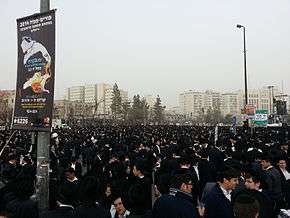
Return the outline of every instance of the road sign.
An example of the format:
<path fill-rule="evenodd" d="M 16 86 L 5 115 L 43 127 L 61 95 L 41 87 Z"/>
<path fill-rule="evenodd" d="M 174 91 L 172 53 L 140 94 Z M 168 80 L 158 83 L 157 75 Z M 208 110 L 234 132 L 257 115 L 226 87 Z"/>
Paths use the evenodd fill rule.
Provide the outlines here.
<path fill-rule="evenodd" d="M 266 110 L 256 110 L 254 122 L 257 125 L 267 125 L 268 123 L 268 111 Z"/>

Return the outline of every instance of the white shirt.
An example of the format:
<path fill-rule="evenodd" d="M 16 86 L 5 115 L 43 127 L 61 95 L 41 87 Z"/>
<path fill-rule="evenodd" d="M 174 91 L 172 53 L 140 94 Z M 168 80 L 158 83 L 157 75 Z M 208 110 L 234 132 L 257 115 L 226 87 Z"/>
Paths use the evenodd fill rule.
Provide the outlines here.
<path fill-rule="evenodd" d="M 198 166 L 193 166 L 194 169 L 196 173 L 198 180 L 200 180 L 199 175 Z"/>
<path fill-rule="evenodd" d="M 116 210 L 114 205 L 111 205 L 110 212 L 112 218 L 114 218 L 116 213 Z M 129 216 L 130 212 L 127 210 L 126 210 L 123 216 L 118 215 L 120 216 L 117 217 L 123 217 L 124 218 L 128 216 Z"/>
<path fill-rule="evenodd" d="M 290 178 L 290 174 L 287 170 L 283 169 L 280 168 L 280 169 L 282 172 L 286 180 L 289 180 Z"/>
<path fill-rule="evenodd" d="M 232 190 L 228 191 L 221 186 L 220 187 L 221 189 L 226 198 L 230 201 L 231 201 L 231 194 Z"/>
<path fill-rule="evenodd" d="M 265 169 L 268 170 L 274 167 L 271 165 Z"/>

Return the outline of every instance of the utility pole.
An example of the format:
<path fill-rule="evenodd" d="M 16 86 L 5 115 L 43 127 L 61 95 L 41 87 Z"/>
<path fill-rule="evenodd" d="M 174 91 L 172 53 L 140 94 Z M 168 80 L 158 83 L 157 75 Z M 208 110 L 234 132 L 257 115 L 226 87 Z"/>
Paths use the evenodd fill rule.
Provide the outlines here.
<path fill-rule="evenodd" d="M 38 203 L 39 211 L 41 212 L 47 210 L 49 207 L 49 158 L 50 136 L 50 132 L 38 132 L 37 137 L 37 175 L 36 192 Z M 50 10 L 49 1 L 50 0 L 40 0 L 40 13 L 46 12 Z"/>
<path fill-rule="evenodd" d="M 244 61 L 244 78 L 245 94 L 245 105 L 249 104 L 248 103 L 248 96 L 247 79 L 247 60 L 246 51 L 247 53 L 246 46 L 246 30 L 245 26 L 239 24 L 238 23 L 237 28 L 242 28 L 243 30 L 243 45 Z"/>
<path fill-rule="evenodd" d="M 272 104 L 273 100 L 273 87 L 275 86 L 270 86 L 266 87 L 269 89 L 269 114 L 272 114 L 273 112 L 273 108 Z"/>

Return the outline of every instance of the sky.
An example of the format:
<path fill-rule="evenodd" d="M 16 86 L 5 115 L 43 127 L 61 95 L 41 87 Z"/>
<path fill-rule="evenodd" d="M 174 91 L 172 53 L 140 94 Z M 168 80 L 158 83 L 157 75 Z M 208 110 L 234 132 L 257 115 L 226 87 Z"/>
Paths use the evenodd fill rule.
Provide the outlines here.
<path fill-rule="evenodd" d="M 59 99 L 63 98 L 66 88 L 76 85 L 103 83 L 117 83 L 120 88 L 128 91 L 130 96 L 137 94 L 144 95 L 150 94 L 159 95 L 164 103 L 169 106 L 178 106 L 178 94 L 187 90 L 213 90 L 223 92 L 244 89 L 243 44 L 242 29 L 235 28 L 238 23 L 246 27 L 248 81 L 248 88 L 255 88 L 271 85 L 281 86 L 283 80 L 284 93 L 290 94 L 290 0 L 131 0 L 50 0 L 50 9 L 57 9 L 56 16 L 56 55 L 55 98 Z M 0 89 L 15 89 L 17 68 L 17 42 L 16 19 L 39 12 L 40 0 L 0 0 L 0 26 L 1 30 L 0 39 L 1 44 L 0 55 Z"/>

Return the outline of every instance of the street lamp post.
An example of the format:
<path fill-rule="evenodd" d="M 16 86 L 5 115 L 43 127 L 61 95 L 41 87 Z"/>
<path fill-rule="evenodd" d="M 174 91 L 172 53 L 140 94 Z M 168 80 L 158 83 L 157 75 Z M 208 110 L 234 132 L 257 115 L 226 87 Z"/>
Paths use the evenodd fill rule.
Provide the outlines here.
<path fill-rule="evenodd" d="M 37 137 L 35 137 L 35 131 L 32 135 L 32 143 L 37 143 L 37 174 L 36 193 L 38 201 L 38 208 L 40 212 L 42 212 L 48 210 L 49 206 L 49 158 L 50 136 L 50 132 L 43 132 L 39 131 L 38 133 L 37 131 Z M 43 13 L 49 11 L 50 0 L 40 0 L 40 13 Z"/>
<path fill-rule="evenodd" d="M 247 69 L 246 54 L 246 35 L 245 31 L 246 33 L 245 27 L 239 24 L 238 23 L 237 28 L 242 28 L 243 30 L 243 36 L 244 52 L 244 74 L 245 90 L 245 105 L 249 104 L 248 103 L 248 97 L 247 82 Z"/>

